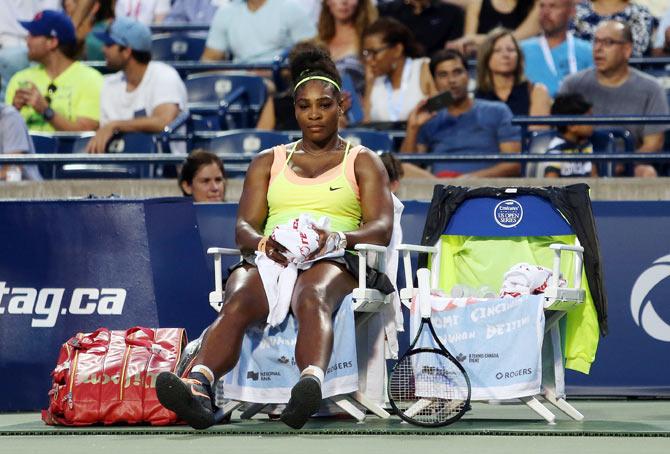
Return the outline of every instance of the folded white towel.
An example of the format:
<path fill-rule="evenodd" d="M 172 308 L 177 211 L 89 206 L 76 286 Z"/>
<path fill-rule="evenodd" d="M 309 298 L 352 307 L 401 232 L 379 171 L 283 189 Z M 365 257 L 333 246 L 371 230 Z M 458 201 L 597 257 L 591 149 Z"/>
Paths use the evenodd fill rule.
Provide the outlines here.
<path fill-rule="evenodd" d="M 511 296 L 515 297 L 521 295 L 538 294 L 543 293 L 549 281 L 553 274 L 552 270 L 541 266 L 524 263 L 518 263 L 512 267 L 504 276 L 502 287 L 500 292 L 500 296 Z M 559 286 L 563 288 L 566 284 L 565 280 L 559 275 Z"/>

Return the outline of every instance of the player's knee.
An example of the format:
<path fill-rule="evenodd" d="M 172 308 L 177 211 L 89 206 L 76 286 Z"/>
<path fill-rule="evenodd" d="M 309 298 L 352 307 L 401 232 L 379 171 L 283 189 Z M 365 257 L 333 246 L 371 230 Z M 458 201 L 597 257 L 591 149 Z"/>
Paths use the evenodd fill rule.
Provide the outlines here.
<path fill-rule="evenodd" d="M 319 312 L 330 315 L 331 310 L 327 300 L 325 287 L 312 285 L 303 287 L 295 295 L 296 303 L 293 308 L 298 312 L 298 315 Z"/>
<path fill-rule="evenodd" d="M 256 307 L 257 301 L 253 301 L 249 296 L 245 295 L 243 291 L 232 291 L 230 295 L 227 294 L 226 301 L 222 310 L 222 315 L 225 317 L 231 317 L 236 319 L 245 324 L 251 323 L 257 318 L 258 308 Z"/>

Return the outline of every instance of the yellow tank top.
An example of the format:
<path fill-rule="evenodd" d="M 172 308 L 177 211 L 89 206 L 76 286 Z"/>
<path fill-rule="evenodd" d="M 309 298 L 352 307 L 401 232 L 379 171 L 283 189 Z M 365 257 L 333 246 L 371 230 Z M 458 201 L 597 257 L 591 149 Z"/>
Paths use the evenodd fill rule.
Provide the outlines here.
<path fill-rule="evenodd" d="M 309 214 L 317 221 L 322 215 L 330 218 L 330 231 L 347 231 L 356 230 L 360 225 L 362 215 L 359 192 L 354 173 L 354 161 L 362 147 L 358 146 L 350 149 L 350 142 L 347 143 L 343 160 L 341 164 L 314 178 L 299 177 L 288 165 L 297 145 L 297 141 L 286 158 L 286 146 L 281 145 L 274 148 L 274 158 L 267 196 L 268 208 L 268 216 L 264 230 L 264 235 L 269 235 L 275 226 L 286 223 L 304 213 Z"/>

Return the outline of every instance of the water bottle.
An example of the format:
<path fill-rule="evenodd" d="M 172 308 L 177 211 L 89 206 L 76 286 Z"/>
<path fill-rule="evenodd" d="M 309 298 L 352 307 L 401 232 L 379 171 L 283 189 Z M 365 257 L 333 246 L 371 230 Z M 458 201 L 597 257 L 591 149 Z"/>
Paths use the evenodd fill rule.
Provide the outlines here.
<path fill-rule="evenodd" d="M 483 286 L 478 289 L 477 294 L 478 297 L 487 299 L 496 298 L 497 294 L 489 287 L 487 286 Z"/>
<path fill-rule="evenodd" d="M 455 284 L 452 288 L 450 292 L 452 298 L 462 298 L 474 296 L 475 293 L 473 289 L 466 285 L 462 284 Z"/>

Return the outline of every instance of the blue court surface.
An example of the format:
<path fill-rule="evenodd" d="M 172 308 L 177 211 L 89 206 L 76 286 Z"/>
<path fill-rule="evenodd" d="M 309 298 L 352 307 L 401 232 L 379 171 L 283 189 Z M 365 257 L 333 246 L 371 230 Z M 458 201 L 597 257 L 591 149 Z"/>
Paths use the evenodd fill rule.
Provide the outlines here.
<path fill-rule="evenodd" d="M 403 423 L 395 417 L 385 420 L 370 415 L 363 424 L 352 419 L 330 418 L 312 418 L 302 430 L 294 431 L 280 422 L 270 421 L 264 416 L 245 421 L 233 417 L 233 423 L 198 432 L 184 426 L 155 427 L 145 426 L 96 426 L 76 428 L 45 426 L 37 413 L 0 414 L 0 453 L 124 453 L 136 452 L 161 454 L 200 452 L 288 453 L 317 452 L 321 453 L 394 452 L 450 452 L 546 453 L 670 453 L 670 400 L 571 400 L 585 416 L 585 421 L 577 422 L 559 415 L 556 424 L 551 425 L 536 419 L 531 411 L 523 405 L 473 403 L 473 408 L 464 418 L 451 426 L 435 429 L 420 428 Z"/>

